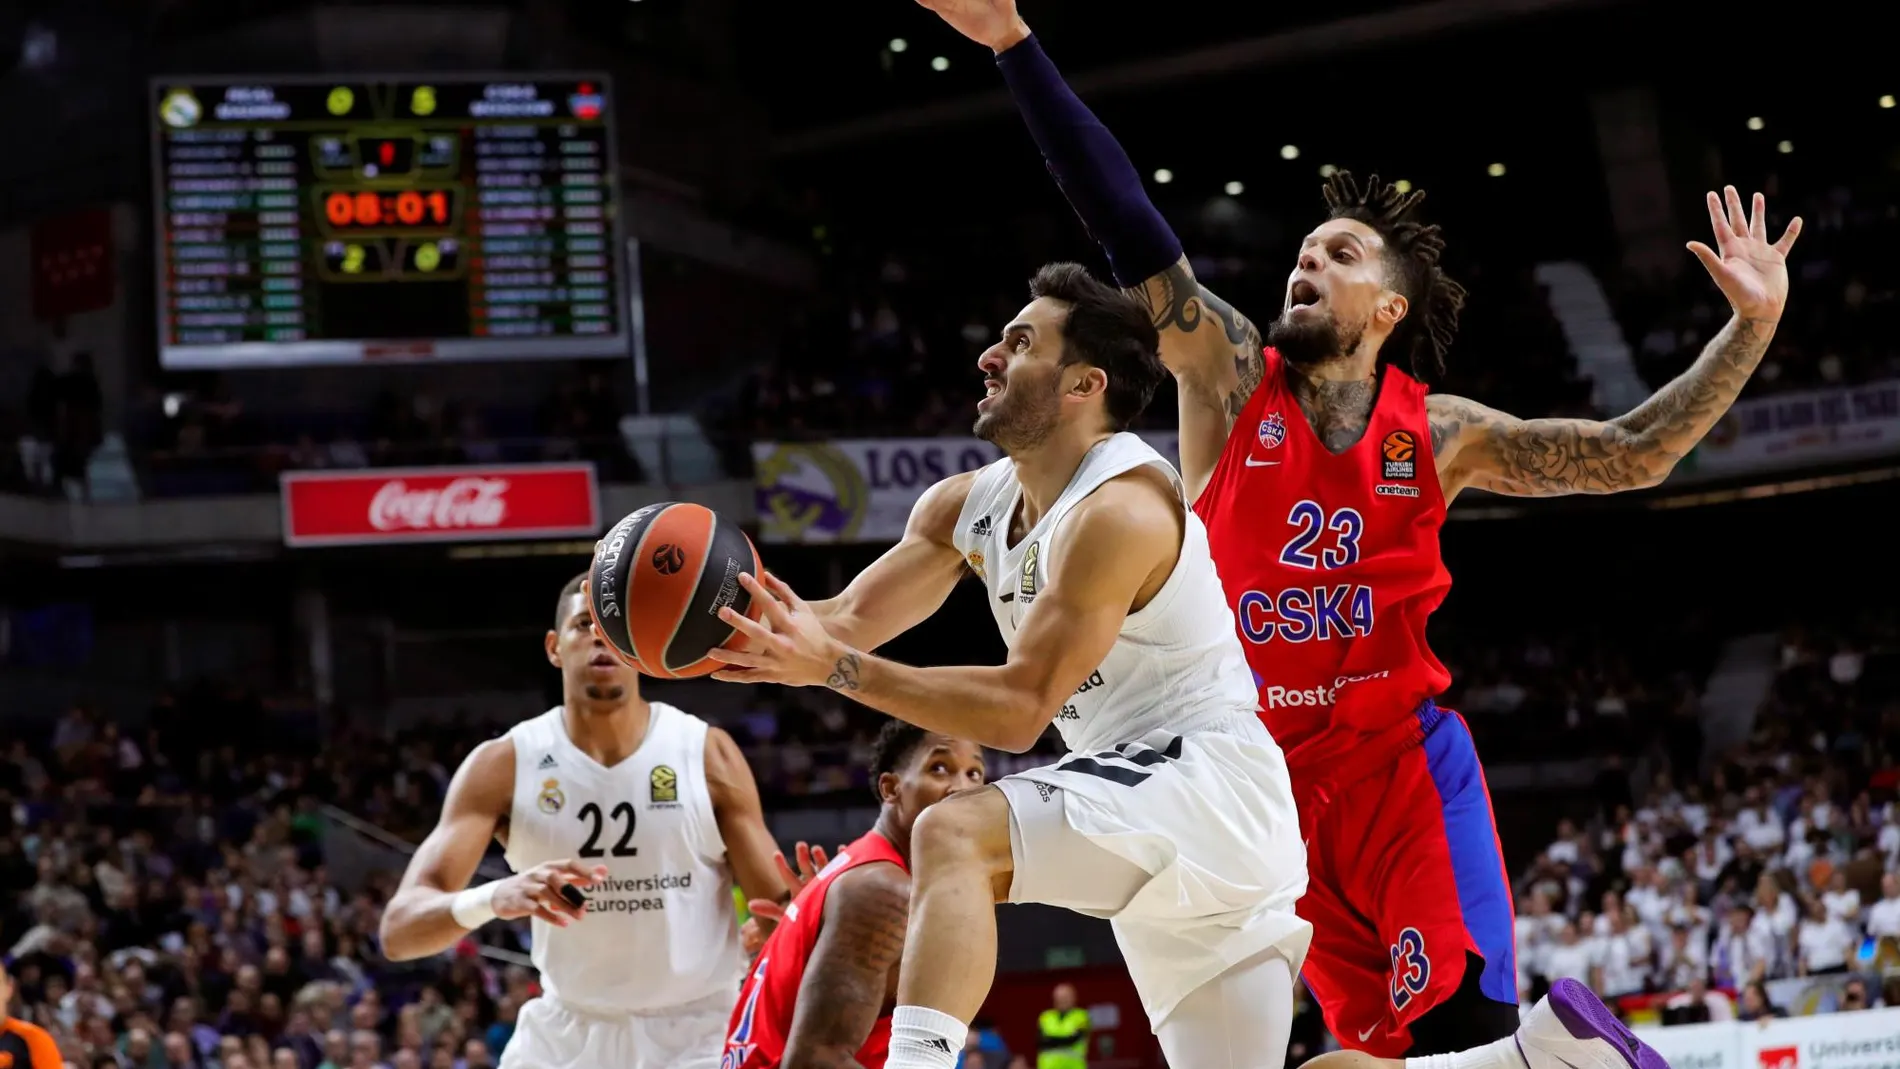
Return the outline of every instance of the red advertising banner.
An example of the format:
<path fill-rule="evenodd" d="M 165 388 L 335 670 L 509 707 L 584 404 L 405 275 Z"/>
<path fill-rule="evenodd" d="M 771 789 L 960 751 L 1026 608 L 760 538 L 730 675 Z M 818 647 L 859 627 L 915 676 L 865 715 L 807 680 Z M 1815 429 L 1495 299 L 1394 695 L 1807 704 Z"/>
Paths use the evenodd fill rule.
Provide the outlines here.
<path fill-rule="evenodd" d="M 595 468 L 591 463 L 537 465 L 291 472 L 281 474 L 284 541 L 294 547 L 598 536 L 601 527 Z"/>

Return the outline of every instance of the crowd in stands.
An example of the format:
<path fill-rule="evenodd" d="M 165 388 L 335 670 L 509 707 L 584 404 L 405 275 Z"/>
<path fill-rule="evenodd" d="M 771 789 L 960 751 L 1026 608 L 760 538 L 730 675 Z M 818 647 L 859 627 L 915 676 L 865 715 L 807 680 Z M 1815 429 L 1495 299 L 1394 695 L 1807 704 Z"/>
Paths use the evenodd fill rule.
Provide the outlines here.
<path fill-rule="evenodd" d="M 213 378 L 202 391 L 161 395 L 152 391 L 134 411 L 129 433 L 148 491 L 160 495 L 246 491 L 274 487 L 280 470 L 510 463 L 585 459 L 595 461 L 604 480 L 639 481 L 641 468 L 620 437 L 618 426 L 623 410 L 610 375 L 598 366 L 547 377 L 548 392 L 538 405 L 484 408 L 434 391 L 381 391 L 361 415 L 312 412 L 287 419 L 281 412 L 258 416 Z"/>
<path fill-rule="evenodd" d="M 1890 179 L 1876 178 L 1834 185 L 1801 198 L 1777 212 L 1776 229 L 1793 213 L 1802 215 L 1804 227 L 1793 265 L 1788 313 L 1768 354 L 1747 387 L 1744 397 L 1900 378 L 1900 346 L 1894 342 L 1900 323 L 1900 272 L 1884 253 L 1900 230 L 1900 201 Z M 1684 271 L 1673 291 L 1630 285 L 1620 308 L 1641 375 L 1653 386 L 1659 386 L 1691 362 L 1728 315 L 1721 299 L 1700 270 Z"/>
<path fill-rule="evenodd" d="M 1882 971 L 1900 964 L 1900 650 L 1900 626 L 1887 614 L 1824 634 L 1792 629 L 1784 638 L 1778 675 L 1747 744 L 1711 763 L 1702 776 L 1674 777 L 1665 770 L 1639 802 L 1611 804 L 1589 822 L 1564 821 L 1555 839 L 1518 879 L 1519 984 L 1529 996 L 1558 976 L 1588 977 L 1606 999 L 1633 1008 L 1661 1000 L 1662 1017 L 1672 1021 L 1739 1019 L 1900 1003 L 1900 978 L 1882 979 Z M 1794 1007 L 1775 995 L 1776 981 L 1820 977 L 1843 981 L 1817 987 Z"/>

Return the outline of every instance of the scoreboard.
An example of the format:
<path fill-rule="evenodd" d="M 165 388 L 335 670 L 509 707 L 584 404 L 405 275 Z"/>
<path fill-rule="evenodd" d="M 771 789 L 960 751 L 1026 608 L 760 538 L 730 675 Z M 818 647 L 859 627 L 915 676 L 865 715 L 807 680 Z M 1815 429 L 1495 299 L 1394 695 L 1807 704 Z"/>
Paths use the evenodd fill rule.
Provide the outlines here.
<path fill-rule="evenodd" d="M 158 79 L 152 86 L 161 365 L 178 369 L 280 366 L 378 361 L 625 357 L 628 351 L 610 92 L 602 76 L 487 78 L 432 76 L 370 79 Z"/>

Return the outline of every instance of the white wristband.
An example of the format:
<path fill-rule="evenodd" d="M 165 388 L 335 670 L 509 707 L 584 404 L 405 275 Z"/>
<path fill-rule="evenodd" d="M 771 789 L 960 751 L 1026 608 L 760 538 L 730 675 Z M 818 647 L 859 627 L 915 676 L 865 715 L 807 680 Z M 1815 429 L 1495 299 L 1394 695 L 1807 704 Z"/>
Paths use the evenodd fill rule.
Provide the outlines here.
<path fill-rule="evenodd" d="M 494 880 L 487 883 L 461 891 L 452 898 L 450 911 L 452 919 L 463 928 L 473 930 L 497 918 L 492 903 L 498 884 Z"/>

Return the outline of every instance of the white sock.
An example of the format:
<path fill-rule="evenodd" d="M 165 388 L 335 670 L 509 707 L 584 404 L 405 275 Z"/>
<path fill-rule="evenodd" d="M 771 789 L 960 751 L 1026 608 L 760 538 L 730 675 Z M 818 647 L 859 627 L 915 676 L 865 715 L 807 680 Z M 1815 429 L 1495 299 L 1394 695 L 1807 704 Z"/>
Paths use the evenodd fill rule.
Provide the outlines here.
<path fill-rule="evenodd" d="M 1405 1059 L 1405 1069 L 1528 1069 L 1527 1063 L 1519 1049 L 1515 1037 L 1509 1037 L 1462 1052 Z"/>
<path fill-rule="evenodd" d="M 953 1069 L 969 1034 L 967 1024 L 947 1014 L 925 1007 L 900 1005 L 893 1011 L 890 1047 L 885 1069 Z"/>

